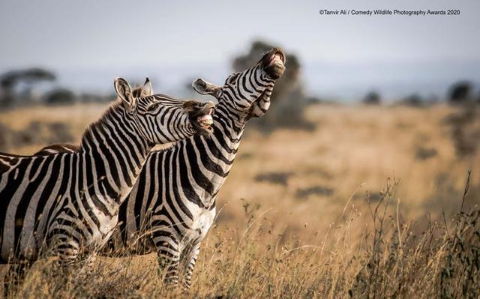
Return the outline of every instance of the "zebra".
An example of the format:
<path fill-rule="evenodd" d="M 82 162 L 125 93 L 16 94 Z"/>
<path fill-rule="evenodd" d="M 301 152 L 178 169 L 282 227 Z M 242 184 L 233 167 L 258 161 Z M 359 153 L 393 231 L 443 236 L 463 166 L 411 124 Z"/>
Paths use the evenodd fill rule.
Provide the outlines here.
<path fill-rule="evenodd" d="M 214 96 L 218 101 L 213 119 L 213 134 L 209 136 L 196 135 L 178 142 L 172 147 L 165 150 L 152 152 L 134 188 L 120 208 L 118 227 L 108 244 L 100 254 L 109 256 L 136 255 L 148 254 L 156 251 L 159 264 L 165 283 L 171 287 L 176 287 L 182 275 L 184 288 L 190 289 L 192 275 L 202 241 L 213 223 L 216 213 L 216 196 L 226 179 L 234 162 L 245 127 L 250 118 L 259 117 L 266 113 L 270 105 L 270 98 L 276 80 L 281 77 L 285 70 L 285 54 L 280 48 L 274 48 L 264 55 L 256 65 L 244 71 L 230 75 L 223 86 L 218 86 L 201 79 L 194 81 L 192 85 L 195 91 L 201 94 Z M 59 151 L 74 151 L 74 148 L 60 147 Z M 40 153 L 48 153 L 48 147 Z"/>
<path fill-rule="evenodd" d="M 102 117 L 87 128 L 82 138 L 80 146 L 76 152 L 62 152 L 45 155 L 22 156 L 10 154 L 0 153 L 0 264 L 22 264 L 21 279 L 29 263 L 44 255 L 59 257 L 59 263 L 65 266 L 84 256 L 101 248 L 110 237 L 117 223 L 119 208 L 132 189 L 152 148 L 156 145 L 177 141 L 190 137 L 197 133 L 208 135 L 212 133 L 211 123 L 214 106 L 212 102 L 203 103 L 191 100 L 187 101 L 179 100 L 163 95 L 150 95 L 151 85 L 148 77 L 139 96 L 134 96 L 128 82 L 121 78 L 116 78 L 114 85 L 119 99 L 109 107 Z"/>

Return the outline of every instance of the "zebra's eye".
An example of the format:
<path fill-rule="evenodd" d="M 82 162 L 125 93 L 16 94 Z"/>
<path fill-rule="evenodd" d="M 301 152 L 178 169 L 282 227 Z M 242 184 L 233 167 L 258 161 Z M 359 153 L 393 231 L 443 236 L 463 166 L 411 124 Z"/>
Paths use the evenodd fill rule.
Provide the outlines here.
<path fill-rule="evenodd" d="M 152 111 L 156 110 L 159 106 L 159 103 L 153 103 L 155 104 L 151 104 L 147 109 L 148 111 Z"/>

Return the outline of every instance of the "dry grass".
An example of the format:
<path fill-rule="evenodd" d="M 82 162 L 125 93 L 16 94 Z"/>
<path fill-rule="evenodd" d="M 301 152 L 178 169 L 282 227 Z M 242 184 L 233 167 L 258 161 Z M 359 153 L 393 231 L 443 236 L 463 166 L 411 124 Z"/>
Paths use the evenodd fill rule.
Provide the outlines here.
<path fill-rule="evenodd" d="M 307 118 L 318 126 L 314 131 L 280 130 L 268 135 L 248 129 L 229 179 L 219 195 L 219 216 L 203 245 L 194 275 L 192 289 L 189 294 L 166 294 L 159 278 L 154 255 L 121 259 L 99 258 L 92 273 L 80 278 L 78 273 L 82 265 L 75 266 L 68 275 L 55 275 L 48 271 L 48 261 L 37 262 L 18 294 L 25 297 L 160 297 L 181 295 L 187 297 L 242 297 L 332 298 L 405 297 L 423 298 L 440 297 L 478 297 L 480 254 L 479 204 L 480 200 L 480 162 L 478 153 L 458 157 L 453 135 L 456 129 L 447 121 L 450 116 L 464 113 L 459 109 L 440 106 L 424 109 L 401 107 L 340 107 L 320 105 L 309 107 Z M 103 106 L 86 105 L 73 107 L 20 110 L 0 114 L 0 122 L 16 130 L 27 127 L 34 120 L 46 122 L 61 121 L 72 123 L 72 134 L 78 139 L 86 125 L 101 114 Z M 29 154 L 41 148 L 44 144 L 34 144 L 11 150 L 16 153 Z M 477 114 L 476 120 L 468 124 L 470 131 L 480 132 L 480 119 Z M 469 192 L 463 197 L 468 170 L 472 170 Z"/>

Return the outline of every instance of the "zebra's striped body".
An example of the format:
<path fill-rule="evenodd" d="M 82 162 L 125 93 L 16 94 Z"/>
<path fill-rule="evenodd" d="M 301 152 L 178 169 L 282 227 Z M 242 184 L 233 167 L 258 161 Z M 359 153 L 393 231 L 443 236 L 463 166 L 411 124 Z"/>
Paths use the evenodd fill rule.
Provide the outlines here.
<path fill-rule="evenodd" d="M 119 207 L 131 190 L 137 179 L 151 149 L 155 144 L 171 142 L 187 138 L 202 130 L 196 119 L 200 115 L 210 114 L 213 103 L 202 104 L 193 101 L 185 102 L 159 95 L 139 98 L 134 97 L 127 82 L 117 78 L 115 86 L 122 102 L 112 105 L 100 120 L 89 127 L 83 137 L 78 151 L 34 156 L 20 156 L 0 154 L 0 261 L 4 263 L 14 263 L 26 260 L 33 261 L 46 251 L 50 254 L 59 256 L 62 263 L 67 263 L 76 259 L 82 253 L 100 248 L 109 239 L 118 220 Z"/>
<path fill-rule="evenodd" d="M 200 79 L 194 82 L 194 88 L 200 93 L 215 96 L 218 100 L 213 126 L 213 134 L 207 137 L 198 135 L 178 142 L 167 150 L 152 152 L 134 188 L 120 209 L 118 228 L 105 250 L 104 254 L 116 255 L 143 254 L 157 252 L 160 265 L 165 271 L 165 278 L 168 283 L 178 284 L 179 274 L 183 274 L 185 286 L 189 287 L 192 273 L 199 250 L 200 244 L 214 221 L 216 210 L 216 196 L 226 179 L 233 164 L 245 126 L 249 118 L 263 115 L 268 109 L 275 80 L 284 73 L 284 53 L 280 50 L 274 49 L 263 57 L 257 65 L 241 73 L 234 74 L 227 79 L 224 86 L 218 87 Z"/>

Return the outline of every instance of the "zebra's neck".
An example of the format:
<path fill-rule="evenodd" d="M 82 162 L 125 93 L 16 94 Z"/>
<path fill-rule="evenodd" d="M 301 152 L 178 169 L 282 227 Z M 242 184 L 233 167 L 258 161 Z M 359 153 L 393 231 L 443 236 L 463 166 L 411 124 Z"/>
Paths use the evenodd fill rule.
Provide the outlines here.
<path fill-rule="evenodd" d="M 214 121 L 213 128 L 214 134 L 210 137 L 206 137 L 207 141 L 215 136 L 220 145 L 229 150 L 232 151 L 232 154 L 236 154 L 236 150 L 237 150 L 243 135 L 244 129 L 247 122 L 247 116 L 238 112 L 230 106 L 220 101 L 216 108 L 216 112 L 213 117 Z M 231 157 L 234 158 L 235 156 Z"/>
<path fill-rule="evenodd" d="M 85 158 L 86 167 L 95 171 L 91 181 L 103 181 L 102 184 L 111 200 L 117 203 L 121 203 L 128 194 L 135 183 L 147 158 L 152 146 L 142 138 L 132 116 L 128 115 L 121 104 L 116 104 L 109 108 L 100 120 L 90 125 L 83 136 L 78 154 Z"/>
<path fill-rule="evenodd" d="M 194 179 L 188 186 L 191 195 L 186 199 L 201 207 L 209 209 L 215 206 L 215 197 L 225 181 L 233 164 L 239 146 L 246 122 L 246 116 L 240 115 L 227 105 L 221 102 L 216 106 L 216 111 L 213 117 L 213 133 L 208 136 L 197 135 L 177 143 L 172 150 L 177 152 L 175 163 L 179 164 L 184 160 L 188 160 L 189 166 L 189 171 Z"/>

